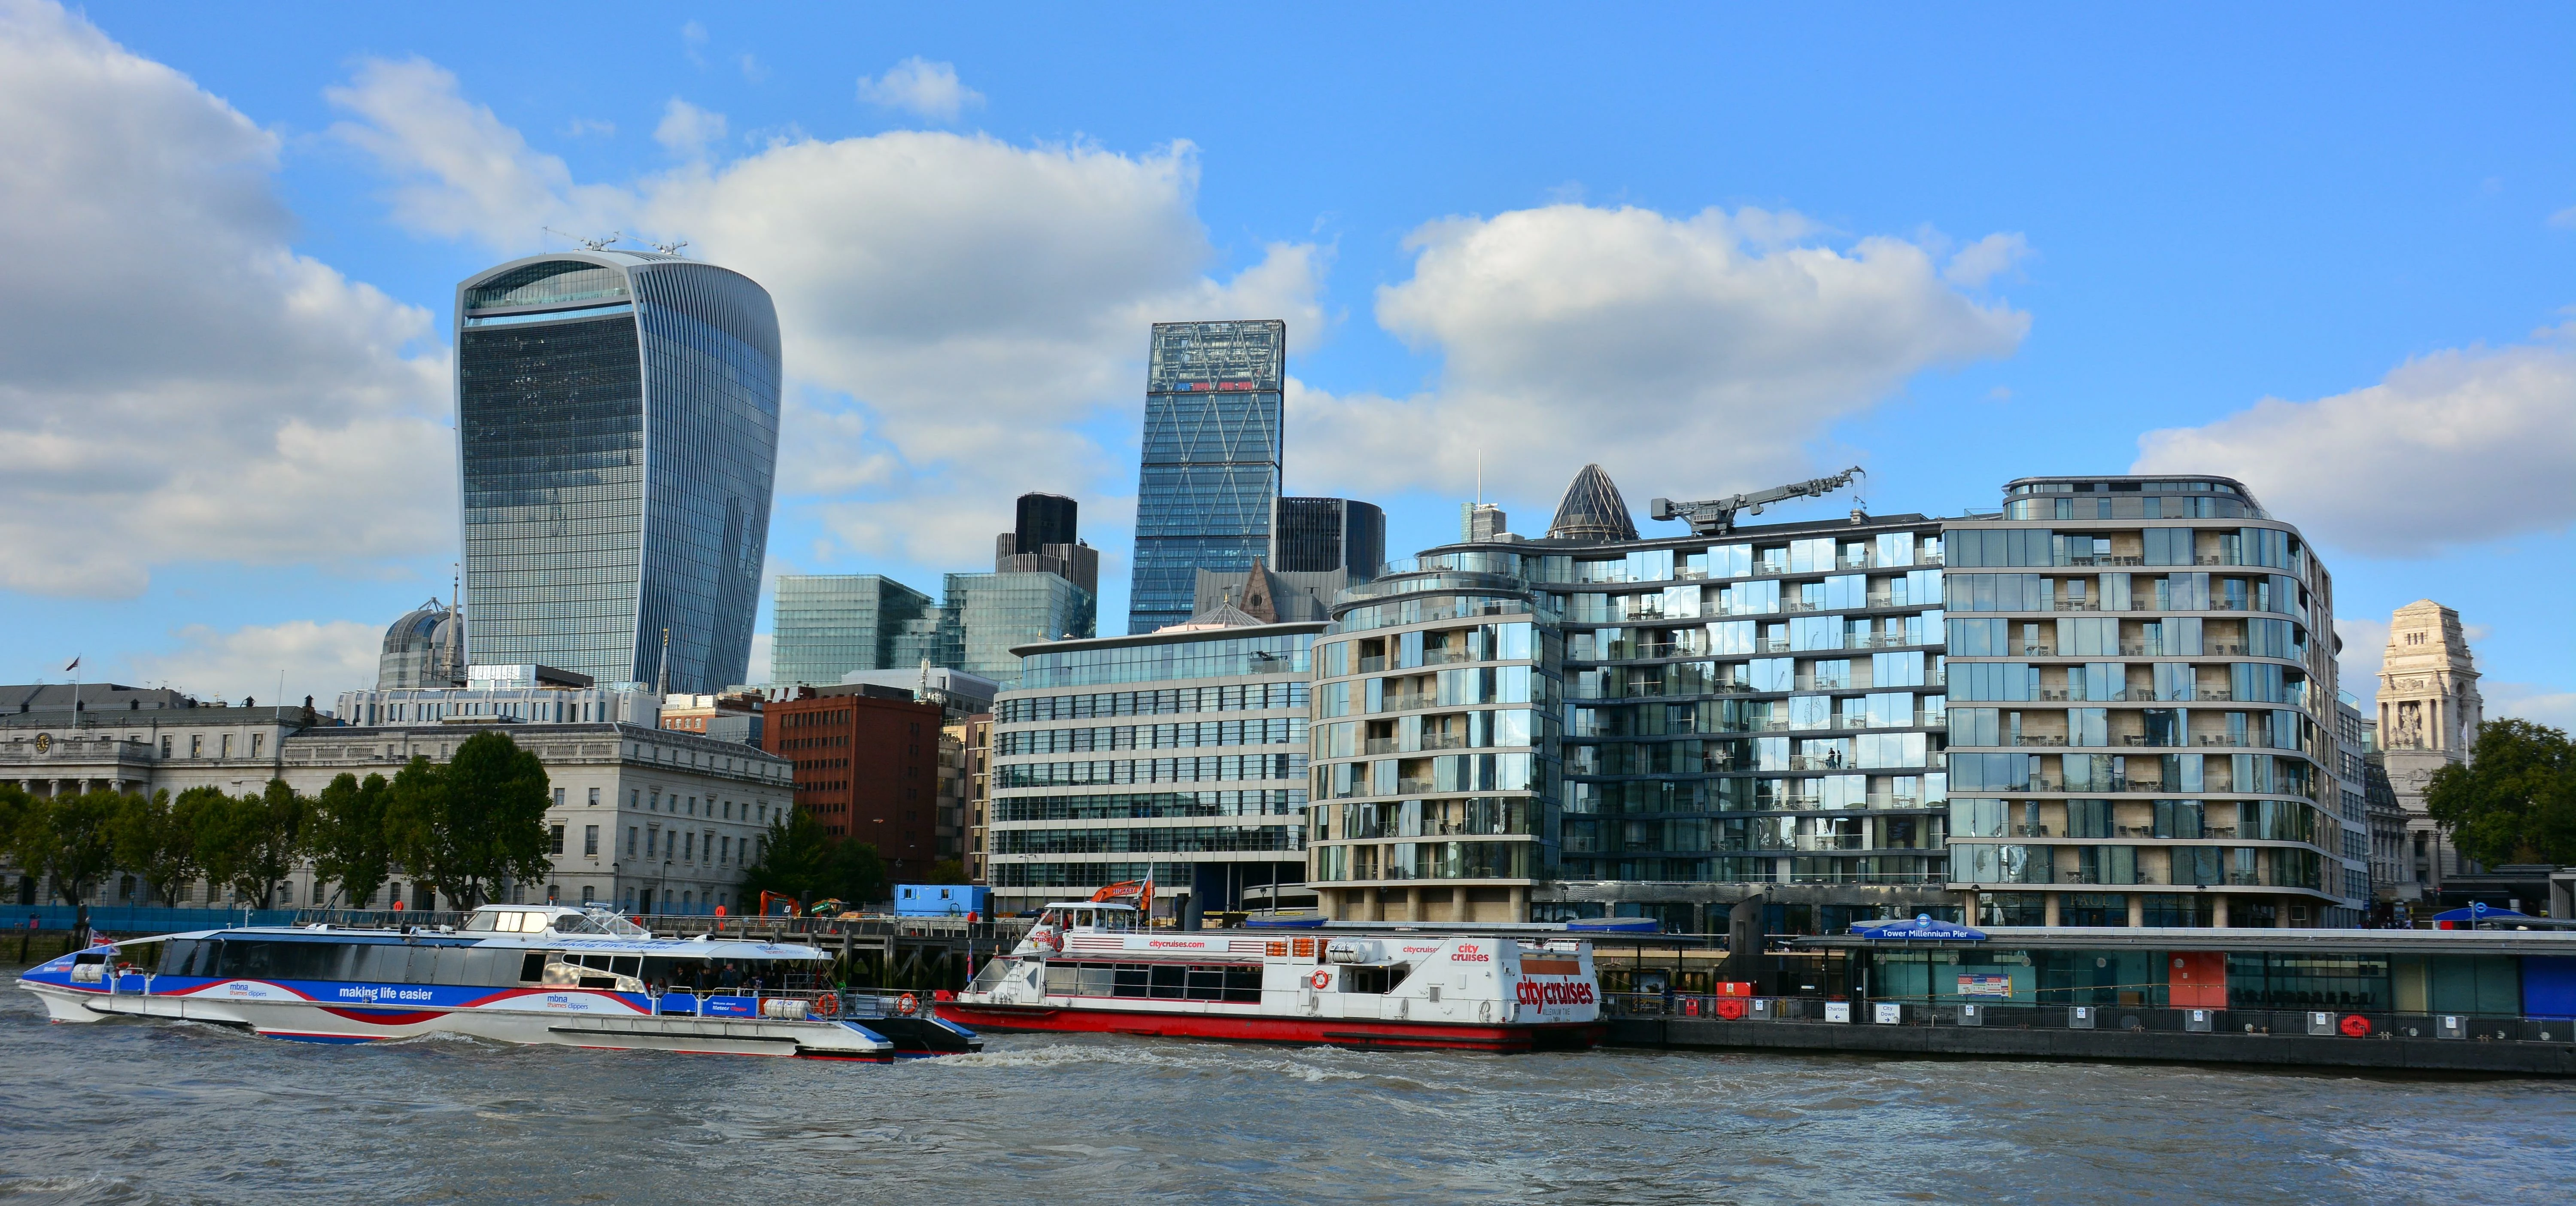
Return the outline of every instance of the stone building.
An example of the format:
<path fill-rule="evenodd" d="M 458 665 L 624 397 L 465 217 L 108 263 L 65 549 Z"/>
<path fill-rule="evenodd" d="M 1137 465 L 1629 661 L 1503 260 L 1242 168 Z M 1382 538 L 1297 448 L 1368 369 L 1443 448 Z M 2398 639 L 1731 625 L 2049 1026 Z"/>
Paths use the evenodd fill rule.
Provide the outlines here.
<path fill-rule="evenodd" d="M 2424 795 L 2433 773 L 2445 765 L 2465 762 L 2483 722 L 2482 700 L 2477 687 L 2479 675 L 2457 611 L 2427 598 L 2397 609 L 2392 615 L 2377 699 L 2378 728 L 2386 772 L 2400 808 L 2406 813 L 2409 846 L 2399 898 L 2409 900 L 2438 898 L 2446 878 L 2462 874 L 2462 862 L 2425 810 Z"/>

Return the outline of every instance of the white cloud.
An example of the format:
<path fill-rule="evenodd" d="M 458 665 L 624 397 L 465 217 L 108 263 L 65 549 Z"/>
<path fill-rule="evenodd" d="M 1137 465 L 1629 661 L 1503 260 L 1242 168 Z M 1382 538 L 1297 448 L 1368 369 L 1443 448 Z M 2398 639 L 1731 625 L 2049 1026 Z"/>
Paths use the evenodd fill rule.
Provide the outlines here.
<path fill-rule="evenodd" d="M 520 247 L 519 232 L 567 222 L 686 237 L 693 253 L 749 274 L 776 297 L 791 382 L 782 429 L 781 502 L 805 496 L 848 550 L 951 565 L 1009 523 L 1009 498 L 1026 489 L 1058 490 L 1089 499 L 1133 486 L 1123 463 L 1078 429 L 1092 419 L 1139 409 L 1147 323 L 1181 317 L 1280 317 L 1290 322 L 1292 349 L 1308 348 L 1324 325 L 1316 297 L 1326 263 L 1313 245 L 1277 244 L 1230 278 L 1207 274 L 1215 252 L 1195 211 L 1198 162 L 1186 142 L 1133 156 L 1084 145 L 1018 147 L 988 137 L 908 130 L 834 141 L 787 137 L 733 162 L 699 162 L 623 186 L 575 184 L 559 158 L 537 154 L 434 64 L 366 64 L 337 98 L 365 122 L 345 133 L 405 180 L 394 215 L 423 234 L 472 236 L 501 251 Z"/>
<path fill-rule="evenodd" d="M 2443 351 L 2404 363 L 2376 385 L 2310 402 L 2269 399 L 2205 426 L 2146 432 L 2132 473 L 2219 473 L 2244 481 L 2268 510 L 2325 543 L 2373 556 L 2405 556 L 2527 532 L 2563 530 L 2576 516 L 2576 488 L 2570 487 L 2570 466 L 2576 463 L 2576 331 L 2564 327 L 2522 346 Z"/>
<path fill-rule="evenodd" d="M 167 653 L 130 655 L 124 660 L 131 672 L 126 679 L 139 685 L 167 685 L 204 699 L 221 698 L 236 703 L 246 697 L 265 702 L 299 703 L 310 694 L 317 708 L 330 711 L 339 692 L 374 687 L 385 630 L 383 625 L 357 622 L 296 620 L 269 626 L 249 626 L 225 631 L 195 624 L 176 631 L 180 647 Z M 282 672 L 285 694 L 279 694 Z"/>
<path fill-rule="evenodd" d="M 1437 387 L 1412 398 L 1334 397 L 1302 386 L 1290 394 L 1291 444 L 1369 449 L 1369 454 L 1298 466 L 1301 489 L 1344 488 L 1366 492 L 1469 489 L 1481 452 L 1488 493 L 1550 504 L 1583 461 L 1599 460 L 1633 496 L 1695 497 L 1801 477 L 1811 462 L 1806 448 L 1839 419 L 1862 412 L 1926 368 L 2012 354 L 2029 326 L 2027 314 L 1964 297 L 1944 282 L 1928 248 L 1899 238 L 1866 237 L 1841 250 L 1815 243 L 1816 227 L 1797 214 L 1710 210 L 1680 219 L 1641 209 L 1560 204 L 1485 218 L 1448 219 L 1419 228 L 1408 242 L 1417 255 L 1412 278 L 1378 290 L 1378 321 L 1414 346 L 1439 351 L 1446 365 Z"/>
<path fill-rule="evenodd" d="M 2342 640 L 2343 648 L 2337 659 L 2339 687 L 2364 702 L 2365 715 L 2370 714 L 2385 656 L 2389 625 L 2385 619 L 2337 616 L 2334 620 L 2334 632 Z"/>
<path fill-rule="evenodd" d="M 752 685 L 763 685 L 773 680 L 774 638 L 771 632 L 755 632 L 752 638 L 747 673 L 753 675 Z"/>
<path fill-rule="evenodd" d="M 2017 232 L 1991 234 L 1963 248 L 1950 257 L 1942 272 L 1943 278 L 1966 288 L 1982 288 L 1994 278 L 2010 270 L 2032 256 L 2025 236 Z"/>
<path fill-rule="evenodd" d="M 2571 207 L 2554 212 L 2550 217 L 2547 224 L 2554 228 L 2576 230 L 2576 207 Z"/>
<path fill-rule="evenodd" d="M 981 105 L 985 99 L 981 93 L 962 85 L 952 63 L 929 62 L 917 56 L 903 60 L 878 77 L 861 77 L 857 83 L 858 98 L 865 103 L 904 110 L 926 119 L 944 122 L 956 121 L 964 109 Z"/>
<path fill-rule="evenodd" d="M 722 141 L 728 125 L 724 115 L 699 108 L 675 96 L 667 102 L 665 113 L 654 134 L 655 140 L 674 154 L 693 157 L 703 155 L 710 144 Z"/>
<path fill-rule="evenodd" d="M 0 1 L 0 223 L 12 236 L 7 288 L 0 290 L 0 511 L 0 587 L 59 595 L 132 595 L 144 589 L 152 565 L 192 559 L 341 564 L 416 554 L 451 540 L 452 476 L 444 462 L 447 358 L 428 342 L 431 318 L 288 248 L 292 220 L 272 189 L 279 139 L 168 67 L 136 57 L 52 3 Z"/>
<path fill-rule="evenodd" d="M 2485 714 L 2489 719 L 2516 717 L 2565 731 L 2576 732 L 2576 693 L 2555 687 L 2529 683 L 2482 681 L 2480 685 Z"/>

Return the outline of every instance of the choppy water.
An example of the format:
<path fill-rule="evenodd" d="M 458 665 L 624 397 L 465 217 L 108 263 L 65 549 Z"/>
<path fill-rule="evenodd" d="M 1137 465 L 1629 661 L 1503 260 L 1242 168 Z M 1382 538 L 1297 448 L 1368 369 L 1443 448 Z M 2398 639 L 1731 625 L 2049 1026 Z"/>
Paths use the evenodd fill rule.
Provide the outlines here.
<path fill-rule="evenodd" d="M 2398 1080 L 2155 1067 L 1626 1052 L 1516 1056 L 1266 1048 L 1110 1037 L 990 1036 L 984 1054 L 886 1066 L 532 1048 L 439 1038 L 357 1048 L 294 1044 L 177 1022 L 52 1026 L 14 985 L 0 1004 L 0 1200 L 38 1202 L 154 1202 L 319 1199 L 376 1202 L 880 1202 L 1418 1202 L 1551 1200 L 1604 1203 L 1878 1201 L 2564 1201 L 2576 1178 L 2576 1087 L 2541 1081 Z"/>

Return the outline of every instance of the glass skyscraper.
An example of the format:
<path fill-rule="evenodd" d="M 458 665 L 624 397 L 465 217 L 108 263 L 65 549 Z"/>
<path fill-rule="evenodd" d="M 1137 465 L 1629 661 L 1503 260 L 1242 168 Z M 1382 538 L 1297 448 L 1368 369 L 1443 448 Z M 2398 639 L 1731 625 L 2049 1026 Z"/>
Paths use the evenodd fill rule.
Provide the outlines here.
<path fill-rule="evenodd" d="M 986 574 L 947 574 L 944 581 L 944 601 L 939 628 L 939 652 L 933 663 L 963 670 L 1009 687 L 1019 680 L 1020 662 L 1011 647 L 1067 638 L 1086 639 L 1096 635 L 1096 604 L 1091 594 L 1067 578 L 1054 573 L 1005 571 Z"/>
<path fill-rule="evenodd" d="M 1157 323 L 1152 329 L 1128 632 L 1136 635 L 1186 621 L 1191 614 L 1198 568 L 1241 574 L 1269 548 L 1271 514 L 1281 481 L 1285 322 L 1275 320 Z"/>
<path fill-rule="evenodd" d="M 937 608 L 930 596 L 881 575 L 782 575 L 778 578 L 770 683 L 837 685 L 845 674 L 857 671 L 912 668 L 892 660 L 896 643 L 907 622 L 936 614 Z"/>
<path fill-rule="evenodd" d="M 543 254 L 501 265 L 463 281 L 457 297 L 458 410 L 468 654 L 478 664 L 541 664 L 582 673 L 602 682 L 666 683 L 673 692 L 707 692 L 745 680 L 771 503 L 780 397 L 780 349 L 775 311 L 767 291 L 736 272 L 675 256 L 617 249 Z"/>

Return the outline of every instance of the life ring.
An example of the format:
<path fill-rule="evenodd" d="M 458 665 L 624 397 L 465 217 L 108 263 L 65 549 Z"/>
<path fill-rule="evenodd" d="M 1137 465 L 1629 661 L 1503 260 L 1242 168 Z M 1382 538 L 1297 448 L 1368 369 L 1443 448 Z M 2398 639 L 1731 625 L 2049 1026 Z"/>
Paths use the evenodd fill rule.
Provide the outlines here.
<path fill-rule="evenodd" d="M 839 1003 L 836 994 L 827 992 L 815 998 L 813 1009 L 818 1016 L 829 1018 L 838 1015 Z"/>
<path fill-rule="evenodd" d="M 1319 991 L 1328 988 L 1331 982 L 1331 973 L 1327 970 L 1319 969 L 1310 976 L 1310 983 Z"/>
<path fill-rule="evenodd" d="M 1745 1002 L 1741 998 L 1729 997 L 1721 997 L 1715 1001 L 1715 1012 L 1721 1018 L 1727 1020 L 1740 1020 L 1745 1016 L 1746 1010 Z"/>
<path fill-rule="evenodd" d="M 2358 1014 L 2344 1016 L 2338 1027 L 2344 1035 L 2357 1038 L 2365 1037 L 2371 1033 L 2372 1025 L 2366 1017 Z"/>
<path fill-rule="evenodd" d="M 905 993 L 898 999 L 897 1008 L 899 1013 L 908 1016 L 915 1014 L 918 1010 L 919 1004 L 917 997 L 910 993 Z"/>

